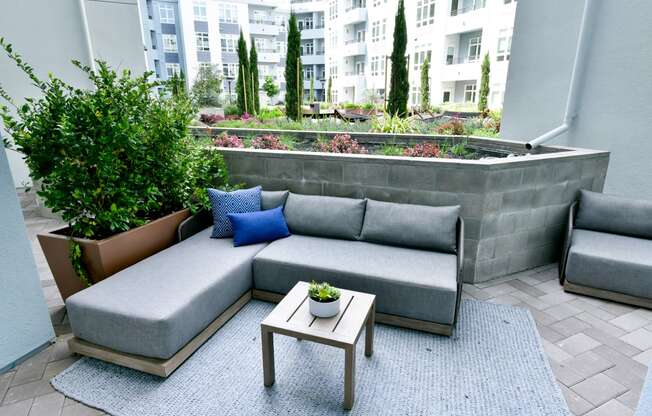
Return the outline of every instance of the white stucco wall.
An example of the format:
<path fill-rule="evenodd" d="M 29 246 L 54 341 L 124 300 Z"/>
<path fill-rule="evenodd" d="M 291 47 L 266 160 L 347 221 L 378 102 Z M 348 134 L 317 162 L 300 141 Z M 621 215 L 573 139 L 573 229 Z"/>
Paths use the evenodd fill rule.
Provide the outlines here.
<path fill-rule="evenodd" d="M 12 365 L 16 361 L 45 344 L 54 337 L 54 333 L 41 287 L 40 281 L 28 238 L 5 152 L 0 147 L 0 347 L 0 370 Z"/>
<path fill-rule="evenodd" d="M 649 17 L 652 13 L 652 3 L 648 0 L 632 0 L 625 2 L 606 0 L 596 0 L 585 72 L 582 76 L 578 115 L 570 131 L 551 143 L 611 151 L 611 160 L 605 187 L 605 193 L 652 199 L 652 164 L 649 159 L 652 152 L 652 61 L 652 28 Z M 584 0 L 519 0 L 516 18 L 503 115 L 502 136 L 508 139 L 527 141 L 559 125 L 563 116 Z"/>
<path fill-rule="evenodd" d="M 21 0 L 1 2 L 0 7 L 0 36 L 13 45 L 15 51 L 22 55 L 28 63 L 32 65 L 39 77 L 46 78 L 49 72 L 68 82 L 80 87 L 88 87 L 89 83 L 82 73 L 71 64 L 71 60 L 76 59 L 85 64 L 89 63 L 78 1 Z M 85 0 L 85 3 L 95 58 L 106 60 L 110 65 L 120 69 L 131 69 L 133 73 L 140 74 L 146 70 L 146 64 L 137 0 L 115 0 L 111 2 L 92 0 Z M 26 97 L 34 96 L 39 93 L 20 70 L 8 59 L 4 53 L 0 53 L 0 83 L 19 104 Z M 14 178 L 14 182 L 17 187 L 30 183 L 27 169 L 20 154 L 10 150 L 7 155 Z"/>

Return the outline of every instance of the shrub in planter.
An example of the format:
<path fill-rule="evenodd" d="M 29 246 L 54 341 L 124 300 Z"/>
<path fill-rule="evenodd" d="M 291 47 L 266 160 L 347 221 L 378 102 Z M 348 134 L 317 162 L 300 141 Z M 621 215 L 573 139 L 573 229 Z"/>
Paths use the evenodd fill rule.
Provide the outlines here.
<path fill-rule="evenodd" d="M 70 226 L 57 232 L 69 239 L 72 268 L 86 284 L 91 283 L 82 260 L 86 254 L 79 245 L 81 240 L 102 240 L 144 225 L 190 206 L 196 206 L 197 185 L 205 186 L 210 178 L 192 170 L 199 166 L 193 158 L 197 156 L 187 136 L 187 128 L 194 114 L 194 108 L 185 94 L 159 96 L 152 91 L 164 84 L 150 81 L 151 72 L 134 78 L 127 70 L 119 74 L 98 60 L 96 71 L 73 60 L 74 65 L 86 74 L 94 88 L 89 90 L 77 88 L 52 75 L 45 81 L 38 78 L 31 67 L 0 38 L 0 46 L 41 92 L 41 97 L 27 99 L 24 104 L 17 106 L 0 86 L 0 97 L 13 107 L 13 112 L 5 105 L 0 105 L 0 116 L 18 151 L 23 154 L 33 180 L 41 183 L 39 194 L 46 206 L 61 216 Z"/>
<path fill-rule="evenodd" d="M 261 136 L 256 137 L 252 142 L 252 148 L 256 149 L 279 150 L 289 150 L 288 146 L 281 142 L 280 137 L 270 134 L 266 134 Z"/>
<path fill-rule="evenodd" d="M 368 154 L 367 150 L 348 134 L 341 134 L 335 136 L 332 140 L 324 142 L 319 142 L 315 144 L 315 149 L 320 152 L 337 153 L 360 154 Z"/>
<path fill-rule="evenodd" d="M 326 318 L 334 316 L 339 312 L 340 306 L 341 291 L 326 282 L 319 283 L 312 281 L 309 285 L 308 291 L 309 299 L 309 311 L 315 316 Z"/>
<path fill-rule="evenodd" d="M 218 114 L 201 114 L 200 117 L 200 121 L 203 123 L 207 124 L 212 125 L 218 122 L 226 120 L 224 119 L 226 118 Z"/>
<path fill-rule="evenodd" d="M 455 118 L 446 123 L 442 124 L 437 127 L 437 133 L 441 134 L 454 135 L 465 135 L 465 127 L 463 122 L 459 119 Z"/>
<path fill-rule="evenodd" d="M 233 135 L 228 135 L 227 133 L 223 133 L 216 137 L 213 143 L 215 147 L 236 148 L 244 148 L 244 144 L 242 140 L 237 136 Z"/>
<path fill-rule="evenodd" d="M 434 158 L 441 157 L 442 153 L 440 147 L 434 143 L 422 143 L 416 144 L 412 147 L 404 149 L 403 156 L 413 157 Z"/>

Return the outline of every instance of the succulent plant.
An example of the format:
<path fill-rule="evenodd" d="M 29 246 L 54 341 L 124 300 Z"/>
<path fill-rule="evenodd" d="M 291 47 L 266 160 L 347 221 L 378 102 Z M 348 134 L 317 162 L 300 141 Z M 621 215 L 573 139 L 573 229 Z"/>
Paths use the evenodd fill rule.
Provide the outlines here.
<path fill-rule="evenodd" d="M 318 302 L 322 302 L 323 303 L 335 301 L 339 299 L 341 295 L 340 290 L 332 286 L 326 282 L 319 283 L 312 281 L 309 286 L 308 293 L 310 298 Z"/>

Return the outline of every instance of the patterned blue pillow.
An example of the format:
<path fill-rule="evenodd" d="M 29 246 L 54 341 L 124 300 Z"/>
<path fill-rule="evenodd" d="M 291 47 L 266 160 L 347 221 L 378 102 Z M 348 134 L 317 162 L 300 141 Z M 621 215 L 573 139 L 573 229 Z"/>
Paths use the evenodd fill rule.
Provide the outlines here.
<path fill-rule="evenodd" d="M 252 188 L 230 192 L 226 192 L 214 189 L 207 189 L 208 195 L 211 202 L 214 225 L 211 238 L 224 238 L 233 236 L 232 227 L 230 221 L 227 217 L 227 214 L 234 213 L 244 213 L 261 211 L 261 186 Z"/>

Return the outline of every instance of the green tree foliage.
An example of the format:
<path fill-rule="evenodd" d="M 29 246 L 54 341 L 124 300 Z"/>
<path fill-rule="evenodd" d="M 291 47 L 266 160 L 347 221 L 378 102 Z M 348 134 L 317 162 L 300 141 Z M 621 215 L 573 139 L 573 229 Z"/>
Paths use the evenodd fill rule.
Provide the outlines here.
<path fill-rule="evenodd" d="M 286 100 L 286 113 L 289 119 L 298 120 L 301 116 L 301 109 L 303 90 L 303 75 L 300 52 L 301 35 L 297 27 L 297 22 L 295 14 L 291 14 L 289 21 L 288 28 L 287 53 L 285 69 L 286 91 L 285 102 Z"/>
<path fill-rule="evenodd" d="M 427 56 L 421 68 L 421 84 L 420 88 L 421 98 L 421 111 L 428 111 L 430 108 L 430 90 L 429 86 L 430 78 L 429 79 L 430 62 Z"/>
<path fill-rule="evenodd" d="M 482 63 L 481 70 L 481 79 L 479 95 L 478 107 L 478 111 L 485 112 L 488 108 L 488 98 L 490 87 L 489 88 L 490 76 L 490 60 L 488 52 L 484 58 Z"/>
<path fill-rule="evenodd" d="M 272 77 L 270 76 L 266 76 L 262 88 L 270 99 L 270 100 L 279 93 L 280 89 L 279 88 L 275 83 Z"/>
<path fill-rule="evenodd" d="M 314 84 L 314 77 L 310 79 L 309 102 L 315 102 L 316 100 Z"/>
<path fill-rule="evenodd" d="M 243 35 L 242 31 L 240 31 L 240 35 L 238 43 L 238 55 L 239 61 L 238 74 L 236 84 L 237 104 L 240 114 L 249 113 L 253 112 L 251 105 L 251 81 L 249 62 L 246 42 Z"/>
<path fill-rule="evenodd" d="M 185 79 L 185 76 L 182 70 L 180 74 L 175 73 L 168 79 L 167 84 L 167 89 L 173 97 L 178 98 L 182 96 L 187 94 Z"/>
<path fill-rule="evenodd" d="M 331 104 L 332 102 L 332 76 L 329 76 L 328 82 L 327 85 L 327 103 Z"/>
<path fill-rule="evenodd" d="M 391 57 L 391 69 L 390 90 L 388 106 L 388 112 L 393 115 L 397 115 L 401 117 L 406 117 L 408 113 L 407 109 L 407 105 L 409 93 L 409 84 L 407 62 L 406 58 L 407 36 L 407 29 L 405 15 L 404 0 L 399 0 L 398 9 L 395 19 L 395 23 L 393 43 L 393 49 Z"/>
<path fill-rule="evenodd" d="M 215 66 L 211 65 L 212 66 L 204 66 L 200 67 L 197 77 L 192 87 L 191 94 L 194 103 L 199 107 L 215 107 L 221 105 L 220 96 L 222 92 L 222 78 Z"/>
<path fill-rule="evenodd" d="M 250 78 L 251 94 L 250 107 L 253 108 L 253 113 L 257 115 L 260 111 L 259 83 L 258 62 L 257 53 L 254 40 L 252 40 L 249 63 L 250 67 Z"/>

